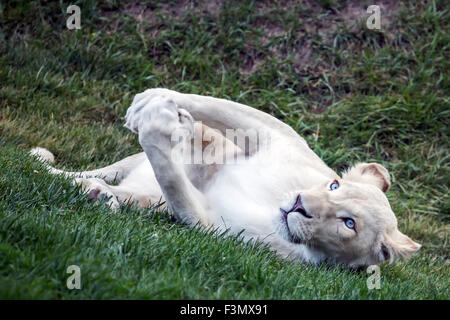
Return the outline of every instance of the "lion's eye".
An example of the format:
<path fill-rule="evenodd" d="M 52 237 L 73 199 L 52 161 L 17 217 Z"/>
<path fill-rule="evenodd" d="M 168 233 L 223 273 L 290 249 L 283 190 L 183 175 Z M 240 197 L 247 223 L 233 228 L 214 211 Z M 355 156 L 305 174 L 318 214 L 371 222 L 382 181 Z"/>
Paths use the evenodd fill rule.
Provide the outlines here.
<path fill-rule="evenodd" d="M 344 218 L 344 222 L 347 228 L 352 229 L 356 228 L 355 227 L 355 222 L 354 220 L 350 218 L 346 218 L 345 220 Z"/>
<path fill-rule="evenodd" d="M 336 180 L 332 182 L 330 186 L 330 190 L 335 190 L 339 188 L 339 184 L 337 180 Z"/>

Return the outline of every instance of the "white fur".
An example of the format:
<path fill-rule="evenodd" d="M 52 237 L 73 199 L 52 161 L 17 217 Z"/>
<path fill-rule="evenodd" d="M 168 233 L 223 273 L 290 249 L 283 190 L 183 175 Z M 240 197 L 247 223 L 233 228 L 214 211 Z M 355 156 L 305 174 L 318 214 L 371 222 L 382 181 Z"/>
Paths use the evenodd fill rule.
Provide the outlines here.
<path fill-rule="evenodd" d="M 331 256 L 324 251 L 308 245 L 293 243 L 286 233 L 286 223 L 282 219 L 281 209 L 287 210 L 293 206 L 298 194 L 305 194 L 304 206 L 311 213 L 317 208 L 322 208 L 313 214 L 321 224 L 327 215 L 331 224 L 336 224 L 336 235 L 329 234 L 330 239 L 355 238 L 354 234 L 343 227 L 334 211 L 346 214 L 354 204 L 345 201 L 354 195 L 357 202 L 368 194 L 374 194 L 374 207 L 381 211 L 379 222 L 376 213 L 367 218 L 374 230 L 368 230 L 365 246 L 379 251 L 366 253 L 360 257 L 350 257 L 352 248 L 346 256 L 329 245 L 334 259 L 352 265 L 351 260 L 366 263 L 380 256 L 380 243 L 370 243 L 384 238 L 378 235 L 386 230 L 396 230 L 396 221 L 384 195 L 374 187 L 361 184 L 361 175 L 366 174 L 366 182 L 383 187 L 389 179 L 387 170 L 379 165 L 358 166 L 355 174 L 349 174 L 348 185 L 339 198 L 334 198 L 337 192 L 324 191 L 330 182 L 341 178 L 323 162 L 308 146 L 304 139 L 288 126 L 271 116 L 250 107 L 226 100 L 200 96 L 183 94 L 165 89 L 150 89 L 136 96 L 126 115 L 126 127 L 138 134 L 144 153 L 132 156 L 104 168 L 85 172 L 66 172 L 50 167 L 51 173 L 62 173 L 70 177 L 78 177 L 76 182 L 91 187 L 88 191 L 98 186 L 98 175 L 106 181 L 121 180 L 118 186 L 103 185 L 99 191 L 113 194 L 118 203 L 133 201 L 144 207 L 161 199 L 166 201 L 169 209 L 178 219 L 192 225 L 199 223 L 204 226 L 217 228 L 222 231 L 229 230 L 231 234 L 241 233 L 245 240 L 253 239 L 267 243 L 279 254 L 290 259 L 317 263 Z M 194 136 L 194 119 L 225 134 L 226 129 L 248 129 L 255 128 L 269 133 L 270 141 L 260 142 L 259 149 L 246 150 L 240 145 L 234 147 L 243 153 L 248 152 L 247 157 L 241 156 L 237 163 L 227 164 L 210 167 L 204 164 L 185 166 L 173 160 L 172 153 L 175 148 L 169 137 L 174 130 L 182 129 Z M 289 215 L 288 227 L 297 228 L 292 224 L 299 224 L 298 234 L 318 229 L 298 213 Z M 36 147 L 32 152 L 42 160 L 53 161 L 53 155 L 46 149 Z M 371 201 L 363 202 L 371 209 Z M 190 139 L 178 143 L 190 143 Z M 342 208 L 333 210 L 334 206 Z"/>

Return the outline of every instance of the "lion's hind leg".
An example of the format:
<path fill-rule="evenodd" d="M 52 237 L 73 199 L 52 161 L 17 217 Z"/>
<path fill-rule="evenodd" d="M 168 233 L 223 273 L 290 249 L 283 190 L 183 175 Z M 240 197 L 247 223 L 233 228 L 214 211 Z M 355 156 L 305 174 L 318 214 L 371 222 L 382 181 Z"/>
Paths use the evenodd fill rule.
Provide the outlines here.
<path fill-rule="evenodd" d="M 135 186 L 123 185 L 119 185 L 115 186 L 107 184 L 104 180 L 97 178 L 75 178 L 74 183 L 81 185 L 83 192 L 88 194 L 88 200 L 96 202 L 105 201 L 106 205 L 116 211 L 121 205 L 126 203 L 131 204 L 136 204 L 141 208 L 145 208 L 151 205 L 161 203 L 164 199 L 160 190 L 158 191 L 158 185 L 148 190 L 144 188 L 136 188 Z M 165 208 L 165 204 L 162 204 L 161 208 Z M 154 188 L 155 192 L 151 192 Z"/>
<path fill-rule="evenodd" d="M 120 206 L 119 200 L 114 192 L 111 187 L 104 180 L 97 178 L 75 178 L 74 181 L 75 184 L 81 185 L 83 192 L 87 193 L 89 201 L 100 201 L 104 200 L 109 207 L 114 210 L 118 209 Z"/>
<path fill-rule="evenodd" d="M 50 173 L 55 174 L 60 174 L 68 178 L 73 179 L 73 183 L 81 185 L 84 192 L 87 193 L 90 201 L 106 201 L 106 204 L 113 209 L 118 209 L 122 203 L 137 203 L 140 207 L 144 208 L 154 203 L 158 203 L 164 200 L 162 193 L 156 180 L 152 169 L 144 152 L 133 155 L 103 168 L 86 171 L 72 172 L 57 169 L 51 166 L 54 161 L 54 157 L 52 153 L 44 148 L 36 147 L 29 152 L 44 163 Z M 108 183 L 119 183 L 119 185 L 112 185 Z"/>

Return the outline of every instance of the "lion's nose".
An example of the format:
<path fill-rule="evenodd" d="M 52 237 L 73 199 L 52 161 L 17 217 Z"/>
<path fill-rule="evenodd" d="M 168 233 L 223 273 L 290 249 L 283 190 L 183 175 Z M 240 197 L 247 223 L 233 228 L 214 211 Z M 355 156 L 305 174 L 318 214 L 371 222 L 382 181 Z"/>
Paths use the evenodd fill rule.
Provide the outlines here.
<path fill-rule="evenodd" d="M 301 214 L 305 217 L 309 219 L 313 217 L 307 213 L 305 208 L 304 207 L 302 202 L 301 195 L 299 194 L 296 200 L 296 202 L 291 210 L 288 212 L 286 213 L 288 214 L 292 212 L 297 212 Z"/>

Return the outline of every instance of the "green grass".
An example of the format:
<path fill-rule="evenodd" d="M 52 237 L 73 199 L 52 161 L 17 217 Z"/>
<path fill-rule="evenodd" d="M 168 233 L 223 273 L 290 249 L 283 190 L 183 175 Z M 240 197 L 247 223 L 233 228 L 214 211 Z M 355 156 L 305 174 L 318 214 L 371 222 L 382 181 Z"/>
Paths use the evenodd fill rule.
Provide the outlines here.
<path fill-rule="evenodd" d="M 180 1 L 149 1 L 140 6 L 132 2 L 112 1 L 73 1 L 81 6 L 82 30 L 74 31 L 65 29 L 67 3 L 56 1 L 9 1 L 0 5 L 0 298 L 63 299 L 95 298 L 210 299 L 449 299 L 450 288 L 449 245 L 450 202 L 449 197 L 449 11 L 445 1 L 391 3 L 381 32 L 368 30 L 347 9 L 360 3 L 363 11 L 371 3 L 347 1 L 288 2 L 259 2 L 226 1 L 223 6 L 207 5 L 200 1 L 187 10 L 180 9 Z M 165 87 L 185 92 L 229 98 L 268 112 L 289 124 L 304 137 L 329 166 L 339 171 L 357 161 L 377 161 L 386 166 L 391 173 L 393 185 L 388 195 L 402 231 L 424 246 L 409 262 L 381 266 L 381 290 L 367 290 L 365 272 L 354 273 L 339 267 L 316 267 L 282 261 L 262 245 L 244 244 L 235 238 L 189 228 L 174 222 L 168 214 L 156 209 L 146 211 L 124 206 L 120 214 L 113 214 L 101 204 L 92 204 L 69 181 L 48 174 L 26 152 L 35 145 L 44 146 L 56 154 L 58 167 L 70 169 L 94 168 L 111 163 L 140 150 L 137 138 L 122 127 L 125 112 L 135 94 L 152 87 Z M 73 263 L 81 267 L 82 290 L 66 289 L 66 268 Z"/>

